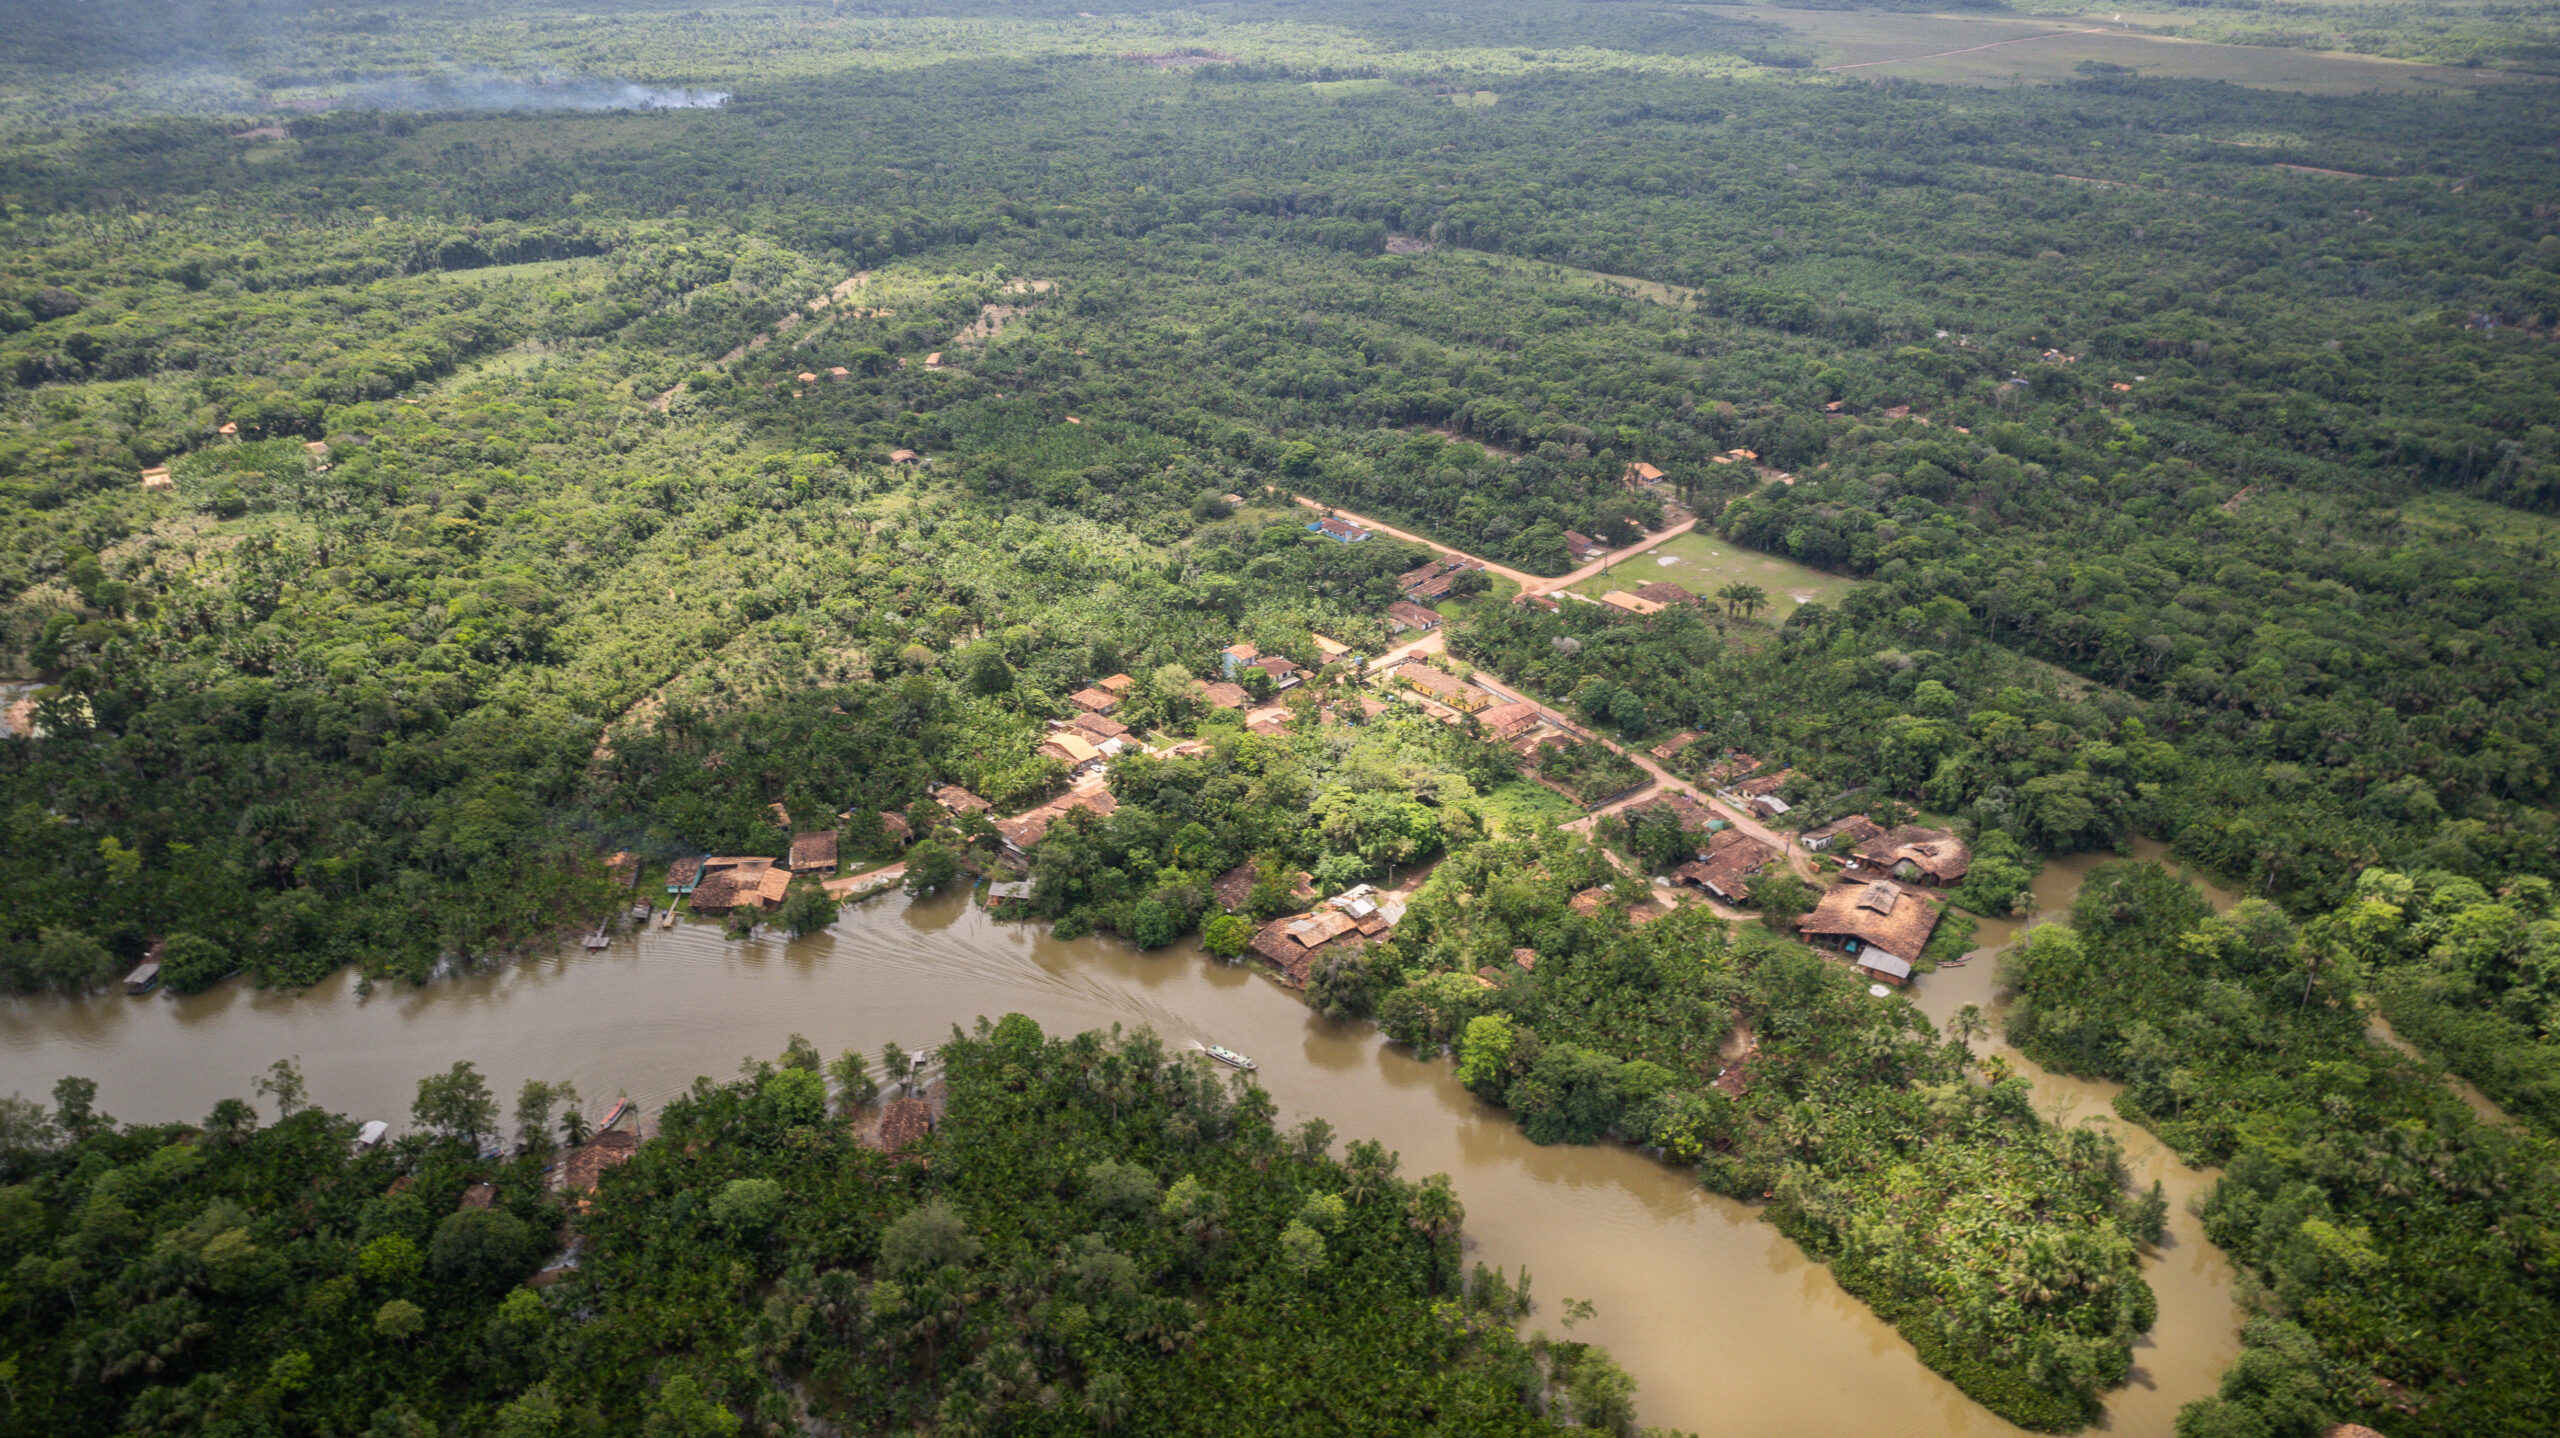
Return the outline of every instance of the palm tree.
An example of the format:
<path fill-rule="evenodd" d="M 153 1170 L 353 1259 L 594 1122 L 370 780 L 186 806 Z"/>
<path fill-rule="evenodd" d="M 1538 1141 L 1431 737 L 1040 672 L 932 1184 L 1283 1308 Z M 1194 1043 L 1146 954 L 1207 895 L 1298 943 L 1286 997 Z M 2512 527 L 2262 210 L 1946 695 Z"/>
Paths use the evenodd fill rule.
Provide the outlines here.
<path fill-rule="evenodd" d="M 1966 1048 L 1967 1058 L 1971 1058 L 1971 1044 L 1989 1034 L 1988 1025 L 1979 1004 L 1968 1003 L 1960 1007 L 1950 1018 L 1949 1027 L 1950 1036 Z"/>
<path fill-rule="evenodd" d="M 1085 1414 L 1098 1430 L 1105 1433 L 1115 1432 L 1129 1418 L 1131 1403 L 1128 1383 L 1123 1376 L 1115 1372 L 1105 1371 L 1092 1376 L 1084 1387 L 1083 1404 Z"/>
<path fill-rule="evenodd" d="M 1767 602 L 1767 593 L 1757 585 L 1738 583 L 1730 587 L 1732 591 L 1731 600 L 1744 618 L 1754 617 Z"/>

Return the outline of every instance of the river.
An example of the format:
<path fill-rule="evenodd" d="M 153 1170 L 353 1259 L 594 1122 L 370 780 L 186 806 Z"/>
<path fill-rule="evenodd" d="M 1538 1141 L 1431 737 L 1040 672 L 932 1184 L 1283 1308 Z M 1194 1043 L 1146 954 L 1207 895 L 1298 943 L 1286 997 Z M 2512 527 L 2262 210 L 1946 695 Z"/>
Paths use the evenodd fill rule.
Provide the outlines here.
<path fill-rule="evenodd" d="M 299 994 L 261 993 L 235 981 L 197 996 L 15 1001 L 0 1006 L 0 1091 L 42 1096 L 65 1073 L 96 1079 L 102 1108 L 128 1120 L 194 1120 L 282 1056 L 298 1055 L 317 1104 L 402 1126 L 418 1078 L 465 1058 L 507 1099 L 525 1078 L 574 1081 L 594 1115 L 623 1093 L 651 1111 L 703 1074 L 724 1077 L 802 1032 L 827 1053 L 936 1043 L 954 1022 L 1021 1011 L 1056 1036 L 1094 1027 L 1151 1025 L 1171 1043 L 1219 1042 L 1251 1054 L 1285 1119 L 1321 1113 L 1347 1138 L 1375 1137 L 1402 1154 L 1407 1175 L 1449 1172 L 1466 1207 L 1471 1259 L 1533 1272 L 1544 1324 L 1567 1297 L 1591 1299 L 1599 1314 L 1575 1333 L 1607 1346 L 1639 1381 L 1643 1420 L 1709 1435 L 1989 1438 L 2019 1433 L 1920 1364 L 1903 1341 L 1748 1208 L 1704 1191 L 1683 1173 L 1616 1146 L 1540 1148 L 1455 1083 L 1453 1068 L 1386 1045 L 1370 1025 L 1328 1023 L 1259 973 L 1210 961 L 1188 943 L 1147 955 L 1110 939 L 1057 940 L 1043 925 L 996 922 L 958 896 L 912 902 L 894 894 L 849 908 L 833 930 L 797 940 L 726 941 L 707 923 L 619 936 L 602 952 L 577 949 L 415 989 L 384 984 L 365 995 L 344 972 Z M 2208 1390 L 2238 1347 L 2227 1268 L 2182 1205 L 2209 1177 L 2181 1167 L 2142 1131 L 2107 1118 L 2108 1087 L 2045 1075 L 2014 1055 L 2048 1113 L 2113 1122 L 2142 1181 L 2164 1177 L 2174 1200 L 2171 1237 L 2144 1269 L 2160 1297 L 2160 1320 L 2131 1385 L 2111 1396 L 2106 1432 L 2167 1438 L 2177 1407 Z M 1990 1005 L 1991 960 L 1923 977 L 1914 997 L 1939 1022 L 1966 1001 Z M 2060 912 L 2093 862 L 2051 864 L 2037 888 L 2044 914 Z M 2007 941 L 2015 924 L 1984 925 L 1985 945 Z"/>

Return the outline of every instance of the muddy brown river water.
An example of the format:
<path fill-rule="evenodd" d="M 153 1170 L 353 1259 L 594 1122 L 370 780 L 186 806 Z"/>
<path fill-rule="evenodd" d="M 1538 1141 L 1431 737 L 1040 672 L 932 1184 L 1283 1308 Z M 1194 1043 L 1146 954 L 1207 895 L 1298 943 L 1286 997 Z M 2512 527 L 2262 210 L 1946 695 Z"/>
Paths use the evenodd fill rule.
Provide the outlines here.
<path fill-rule="evenodd" d="M 1401 1153 L 1407 1174 L 1451 1173 L 1466 1207 L 1471 1259 L 1532 1271 L 1544 1323 L 1567 1296 L 1594 1301 L 1599 1316 L 1575 1333 L 1606 1345 L 1638 1380 L 1645 1422 L 1734 1438 L 1978 1438 L 2019 1433 L 1920 1364 L 1903 1341 L 1748 1208 L 1703 1191 L 1681 1172 L 1615 1146 L 1539 1148 L 1456 1084 L 1452 1067 L 1387 1046 L 1370 1026 L 1327 1023 L 1260 974 L 1215 963 L 1187 944 L 1145 955 L 1110 939 L 1060 941 L 1036 924 L 998 923 L 957 897 L 911 902 L 894 895 L 849 908 L 834 930 L 799 940 L 726 941 L 708 924 L 620 936 L 603 952 L 578 950 L 416 989 L 382 986 L 363 996 L 345 973 L 299 994 L 262 994 L 235 982 L 200 996 L 17 1001 L 0 1006 L 0 1091 L 40 1096 L 65 1073 L 96 1079 L 104 1109 L 129 1120 L 194 1120 L 280 1057 L 298 1054 L 319 1105 L 402 1126 L 418 1077 L 469 1058 L 505 1097 L 526 1077 L 574 1081 L 597 1113 L 623 1093 L 650 1111 L 705 1073 L 719 1078 L 803 1032 L 825 1052 L 935 1043 L 954 1022 L 1021 1011 L 1056 1036 L 1092 1027 L 1151 1025 L 1171 1043 L 1222 1043 L 1251 1055 L 1285 1118 L 1320 1113 L 1345 1137 L 1375 1137 Z M 2111 1397 L 2105 1432 L 2167 1438 L 2177 1407 L 2207 1391 L 2238 1348 L 2227 1266 L 2182 1206 L 2210 1177 L 2182 1167 L 2142 1131 L 2111 1118 L 2109 1087 L 2044 1074 L 2014 1055 L 2049 1115 L 2106 1123 L 2122 1137 L 2140 1182 L 2163 1178 L 2175 1202 L 2170 1240 L 2144 1266 L 2161 1311 L 2132 1383 Z M 1923 977 L 1913 997 L 1938 1022 L 1969 1001 L 1992 1008 L 1989 952 L 1966 966 Z M 2043 915 L 2061 913 L 2094 860 L 2052 864 L 2037 887 Z M 1986 950 L 2014 936 L 2006 923 L 1983 926 Z"/>

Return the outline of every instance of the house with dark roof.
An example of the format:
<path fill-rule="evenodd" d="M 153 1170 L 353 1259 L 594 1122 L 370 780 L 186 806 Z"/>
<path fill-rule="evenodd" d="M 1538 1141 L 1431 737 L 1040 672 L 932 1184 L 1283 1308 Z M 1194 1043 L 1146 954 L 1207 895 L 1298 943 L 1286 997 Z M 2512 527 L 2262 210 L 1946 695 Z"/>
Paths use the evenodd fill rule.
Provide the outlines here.
<path fill-rule="evenodd" d="M 1080 713 L 1070 721 L 1072 727 L 1087 737 L 1089 741 L 1098 745 L 1104 741 L 1125 737 L 1131 732 L 1130 727 L 1118 721 L 1099 714 Z"/>
<path fill-rule="evenodd" d="M 1821 852 L 1837 846 L 1854 850 L 1857 846 L 1882 836 L 1885 831 L 1870 821 L 1865 814 L 1847 816 L 1802 832 L 1797 841 L 1808 851 Z"/>
<path fill-rule="evenodd" d="M 1253 667 L 1259 668 L 1272 678 L 1275 688 L 1286 688 L 1299 683 L 1304 672 L 1303 668 L 1294 661 L 1279 655 L 1265 655 L 1253 661 Z"/>
<path fill-rule="evenodd" d="M 671 863 L 667 871 L 665 885 L 667 894 L 684 895 L 693 893 L 702 875 L 704 862 L 703 856 L 690 856 L 677 859 Z"/>
<path fill-rule="evenodd" d="M 1777 848 L 1730 829 L 1716 835 L 1703 859 L 1682 865 L 1673 874 L 1679 881 L 1689 883 L 1735 906 L 1749 904 L 1751 878 L 1780 856 Z"/>
<path fill-rule="evenodd" d="M 944 783 L 928 784 L 927 796 L 956 818 L 965 813 L 989 811 L 992 807 L 989 802 L 957 785 Z"/>
<path fill-rule="evenodd" d="M 1607 547 L 1591 537 L 1574 530 L 1567 530 L 1563 535 L 1569 556 L 1578 561 L 1586 561 L 1598 558 L 1607 553 Z"/>
<path fill-rule="evenodd" d="M 1216 707 L 1240 710 L 1248 709 L 1251 704 L 1250 694 L 1238 685 L 1227 681 L 1204 682 L 1194 680 L 1194 694 L 1204 702 Z"/>
<path fill-rule="evenodd" d="M 1117 801 L 1111 793 L 1098 785 L 1094 787 L 1071 792 L 1013 818 L 994 820 L 1000 848 L 1007 858 L 1027 864 L 1030 853 L 1044 838 L 1052 825 L 1069 813 L 1080 810 L 1091 813 L 1098 819 L 1116 811 Z"/>
<path fill-rule="evenodd" d="M 1239 864 L 1221 875 L 1212 885 L 1213 895 L 1225 912 L 1234 913 L 1243 911 L 1258 880 L 1258 873 L 1253 863 Z M 1300 870 L 1293 878 L 1290 902 L 1306 906 L 1317 898 L 1310 873 Z"/>
<path fill-rule="evenodd" d="M 829 830 L 796 834 L 792 837 L 787 867 L 791 873 L 833 873 L 838 864 L 839 837 L 837 831 Z"/>
<path fill-rule="evenodd" d="M 1649 752 L 1657 761 L 1667 762 L 1703 737 L 1701 731 L 1685 731 L 1651 748 Z"/>
<path fill-rule="evenodd" d="M 1970 853 L 1968 846 L 1948 832 L 1909 824 L 1859 842 L 1850 860 L 1850 866 L 1864 873 L 1888 875 L 1905 881 L 1945 886 L 1961 883 L 1969 869 Z"/>

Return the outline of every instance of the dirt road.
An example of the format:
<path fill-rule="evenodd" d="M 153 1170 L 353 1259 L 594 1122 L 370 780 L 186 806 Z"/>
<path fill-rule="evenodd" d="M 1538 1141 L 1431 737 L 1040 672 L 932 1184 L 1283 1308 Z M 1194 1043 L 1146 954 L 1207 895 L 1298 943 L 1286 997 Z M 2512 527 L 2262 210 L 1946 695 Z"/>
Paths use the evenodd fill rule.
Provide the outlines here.
<path fill-rule="evenodd" d="M 1541 578 L 1492 562 L 1365 515 L 1302 496 L 1296 501 L 1304 507 L 1344 518 L 1367 529 L 1394 537 L 1482 566 L 1488 572 L 1514 580 L 1524 594 L 1543 594 L 1566 588 L 1668 540 L 1689 532 L 1697 523 L 1693 517 L 1649 535 L 1635 543 L 1605 555 L 1559 578 Z"/>

